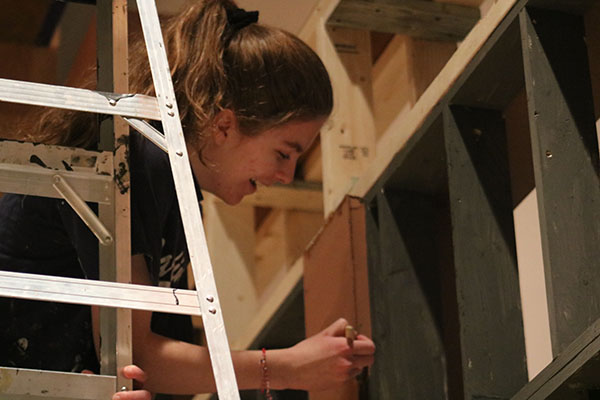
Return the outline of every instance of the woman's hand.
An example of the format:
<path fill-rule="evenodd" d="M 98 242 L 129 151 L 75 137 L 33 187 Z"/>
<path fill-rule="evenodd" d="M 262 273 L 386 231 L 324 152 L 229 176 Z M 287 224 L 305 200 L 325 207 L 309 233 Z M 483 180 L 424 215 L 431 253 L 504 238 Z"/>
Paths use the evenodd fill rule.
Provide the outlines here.
<path fill-rule="evenodd" d="M 319 333 L 299 343 L 286 351 L 290 368 L 286 376 L 282 377 L 285 386 L 295 389 L 314 391 L 329 389 L 341 385 L 359 375 L 364 368 L 373 365 L 375 346 L 372 340 L 363 335 L 358 335 L 352 344 L 345 338 L 345 329 L 348 324 L 346 320 L 341 318 Z"/>
<path fill-rule="evenodd" d="M 112 400 L 151 400 L 151 394 L 146 390 L 135 390 L 131 391 L 127 391 L 119 392 L 112 396 Z M 120 374 L 127 379 L 132 379 L 141 384 L 146 381 L 146 375 L 144 371 L 140 368 L 134 365 L 130 365 L 123 368 Z"/>

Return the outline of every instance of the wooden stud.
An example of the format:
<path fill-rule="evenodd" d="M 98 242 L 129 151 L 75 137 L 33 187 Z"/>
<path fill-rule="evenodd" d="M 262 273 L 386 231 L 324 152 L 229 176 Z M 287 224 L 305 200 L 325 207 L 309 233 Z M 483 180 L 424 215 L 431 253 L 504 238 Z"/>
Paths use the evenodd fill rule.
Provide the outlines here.
<path fill-rule="evenodd" d="M 600 256 L 600 205 L 599 159 L 586 46 L 582 17 L 538 9 L 527 9 L 520 14 L 529 116 L 531 131 L 534 170 L 538 199 L 553 353 L 557 355 L 600 316 L 600 272 L 597 267 Z"/>
<path fill-rule="evenodd" d="M 268 187 L 260 185 L 254 194 L 247 196 L 242 200 L 241 204 L 262 207 L 266 207 L 290 210 L 294 210 L 314 212 L 322 212 L 323 208 L 323 196 L 320 184 L 316 183 L 296 182 L 289 185 L 277 185 Z"/>
<path fill-rule="evenodd" d="M 371 65 L 370 40 L 368 32 L 338 28 L 326 30 L 324 26 L 317 26 L 317 52 L 323 60 L 331 77 L 334 90 L 334 98 L 345 101 L 336 101 L 332 115 L 321 132 L 321 146 L 322 150 L 324 211 L 326 216 L 335 210 L 366 168 L 373 155 L 375 140 L 375 130 L 372 111 Z"/>
<path fill-rule="evenodd" d="M 463 373 L 464 398 L 510 398 L 527 380 L 524 341 L 516 257 L 515 241 L 504 125 L 500 112 L 452 106 L 446 109 L 444 115 L 444 132 L 447 155 L 449 196 L 452 225 L 452 236 L 460 325 Z"/>
<path fill-rule="evenodd" d="M 322 213 L 273 209 L 262 222 L 256 233 L 255 266 L 253 273 L 254 284 L 261 301 L 268 298 L 273 289 L 284 276 L 288 273 L 289 269 L 302 254 L 321 227 L 323 222 Z"/>
<path fill-rule="evenodd" d="M 373 68 L 373 104 L 378 139 L 395 119 L 400 118 L 410 111 L 419 98 L 452 55 L 456 49 L 456 43 L 418 40 L 404 35 L 397 35 L 390 42 L 377 61 Z"/>
<path fill-rule="evenodd" d="M 399 34 L 404 34 L 423 39 L 441 41 L 458 41 L 463 39 L 479 18 L 479 9 L 452 4 L 442 4 L 435 2 L 416 0 L 342 0 L 326 23 L 330 26 L 369 30 Z"/>

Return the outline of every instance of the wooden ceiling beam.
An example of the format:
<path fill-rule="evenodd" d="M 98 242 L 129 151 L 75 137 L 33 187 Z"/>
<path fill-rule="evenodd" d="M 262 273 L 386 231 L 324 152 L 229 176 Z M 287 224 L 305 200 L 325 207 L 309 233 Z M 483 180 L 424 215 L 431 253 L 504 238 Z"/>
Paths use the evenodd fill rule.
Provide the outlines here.
<path fill-rule="evenodd" d="M 341 0 L 327 22 L 329 26 L 342 27 L 408 35 L 422 39 L 442 41 L 461 41 L 480 18 L 479 8 L 422 0 Z"/>

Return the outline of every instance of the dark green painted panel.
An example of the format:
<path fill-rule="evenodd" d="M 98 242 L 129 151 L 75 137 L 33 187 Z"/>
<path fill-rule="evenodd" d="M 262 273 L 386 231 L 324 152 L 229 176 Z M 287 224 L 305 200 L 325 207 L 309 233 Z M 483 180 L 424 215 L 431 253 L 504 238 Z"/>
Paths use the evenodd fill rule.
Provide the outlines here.
<path fill-rule="evenodd" d="M 449 197 L 452 226 L 452 235 L 457 296 L 459 312 L 463 370 L 464 398 L 508 398 L 527 382 L 524 341 L 516 257 L 515 242 L 504 124 L 500 112 L 454 106 L 447 109 L 444 114 L 445 137 L 447 153 Z"/>
<path fill-rule="evenodd" d="M 445 371 L 446 359 L 440 331 L 440 306 L 437 255 L 433 238 L 434 218 L 434 205 L 428 198 L 407 193 L 395 194 L 381 194 L 367 213 L 367 234 L 369 245 L 369 277 L 371 296 L 371 313 L 373 338 L 377 346 L 376 360 L 371 372 L 369 386 L 371 399 L 444 399 L 446 395 L 446 376 Z M 376 207 L 376 216 L 372 211 Z"/>
<path fill-rule="evenodd" d="M 516 17 L 511 24 L 506 27 L 502 34 L 497 39 L 486 46 L 484 56 L 453 97 L 450 103 L 481 108 L 489 108 L 499 110 L 503 110 L 524 87 L 522 56 L 520 34 L 518 19 Z"/>
<path fill-rule="evenodd" d="M 600 197 L 598 150 L 585 36 L 582 17 L 535 9 L 527 9 L 520 16 L 534 167 L 539 210 L 553 352 L 556 356 L 600 316 Z"/>

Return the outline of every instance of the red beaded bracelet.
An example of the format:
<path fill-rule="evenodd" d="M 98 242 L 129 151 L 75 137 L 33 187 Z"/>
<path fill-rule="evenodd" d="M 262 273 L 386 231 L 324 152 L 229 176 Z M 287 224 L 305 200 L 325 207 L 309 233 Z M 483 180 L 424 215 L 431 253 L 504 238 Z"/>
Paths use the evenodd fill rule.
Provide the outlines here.
<path fill-rule="evenodd" d="M 264 393 L 266 400 L 272 400 L 272 396 L 270 392 L 270 386 L 269 373 L 267 363 L 266 353 L 266 349 L 262 347 L 262 357 L 260 361 L 260 365 L 262 372 L 262 377 L 261 392 Z"/>

